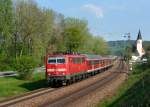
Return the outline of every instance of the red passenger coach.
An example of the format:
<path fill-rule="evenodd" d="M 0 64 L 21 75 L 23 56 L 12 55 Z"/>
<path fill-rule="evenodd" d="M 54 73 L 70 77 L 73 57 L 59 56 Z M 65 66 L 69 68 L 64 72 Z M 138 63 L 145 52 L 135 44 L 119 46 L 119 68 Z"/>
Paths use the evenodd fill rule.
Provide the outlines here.
<path fill-rule="evenodd" d="M 88 55 L 72 54 L 69 54 L 65 55 L 48 55 L 46 58 L 46 77 L 49 85 L 61 84 L 65 83 L 66 84 L 74 82 L 85 78 L 98 73 L 112 66 L 112 58 L 105 57 L 105 58 L 98 55 Z"/>

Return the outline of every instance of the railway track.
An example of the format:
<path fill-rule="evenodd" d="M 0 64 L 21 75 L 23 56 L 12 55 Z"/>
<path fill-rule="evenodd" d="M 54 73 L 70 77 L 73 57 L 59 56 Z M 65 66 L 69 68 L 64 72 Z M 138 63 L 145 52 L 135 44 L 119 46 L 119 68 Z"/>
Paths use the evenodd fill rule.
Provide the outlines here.
<path fill-rule="evenodd" d="M 74 87 L 72 86 L 77 84 L 74 84 L 69 86 L 58 88 L 45 88 L 37 90 L 34 91 L 20 96 L 14 97 L 11 98 L 0 102 L 0 107 L 6 107 L 15 105 L 13 106 L 16 107 L 20 107 L 20 105 L 17 106 L 17 103 L 26 102 L 23 104 L 21 104 L 25 107 L 29 107 L 32 101 L 27 101 L 34 99 L 32 102 L 36 101 L 35 99 L 40 99 L 40 102 L 43 99 L 43 103 L 36 103 L 36 105 L 42 107 L 42 106 L 55 107 L 62 107 L 71 102 L 72 102 L 77 99 L 83 96 L 84 96 L 100 87 L 102 87 L 117 77 L 124 68 L 124 65 L 122 61 L 120 61 L 120 62 L 116 68 L 114 68 L 112 72 L 108 75 L 91 84 L 88 84 L 87 86 L 79 88 L 74 91 L 72 91 L 68 92 L 68 93 L 64 91 L 64 94 L 57 96 L 55 94 L 53 95 L 53 93 L 57 93 L 61 91 L 59 90 L 67 90 L 67 88 L 72 87 Z M 52 95 L 52 96 L 53 97 L 48 100 L 49 95 Z M 40 96 L 44 96 L 42 97 L 40 98 Z M 45 99 L 46 99 L 46 101 L 44 101 Z M 35 106 L 35 105 L 31 105 L 34 106 Z M 43 98 L 45 98 L 44 100 Z"/>
<path fill-rule="evenodd" d="M 64 107 L 75 101 L 80 98 L 88 94 L 101 87 L 102 89 L 104 85 L 105 86 L 111 81 L 116 78 L 121 74 L 119 73 L 124 73 L 124 63 L 125 62 L 121 61 L 120 62 L 116 69 L 110 74 L 108 76 L 101 79 L 97 81 L 91 85 L 88 86 L 74 92 L 64 96 L 60 97 L 60 98 L 53 101 L 51 101 L 40 106 L 38 107 Z"/>
<path fill-rule="evenodd" d="M 31 98 L 32 98 L 45 94 L 53 91 L 57 89 L 54 88 L 40 88 L 42 89 L 38 89 L 34 91 L 26 93 L 25 94 L 13 97 L 10 98 L 2 101 L 0 101 L 0 107 L 5 107 L 10 106 L 19 102 L 27 100 Z"/>

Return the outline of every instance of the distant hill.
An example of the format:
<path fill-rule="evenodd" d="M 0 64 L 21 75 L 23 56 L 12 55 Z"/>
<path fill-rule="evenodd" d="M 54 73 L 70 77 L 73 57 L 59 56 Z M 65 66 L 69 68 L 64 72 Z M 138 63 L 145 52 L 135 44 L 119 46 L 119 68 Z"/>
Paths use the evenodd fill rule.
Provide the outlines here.
<path fill-rule="evenodd" d="M 111 54 L 116 55 L 120 55 L 125 51 L 125 47 L 126 47 L 128 43 L 127 39 L 126 41 L 122 40 L 119 40 L 115 41 L 108 41 L 109 49 L 110 47 Z M 143 46 L 145 50 L 150 50 L 150 41 L 143 41 Z M 136 41 L 134 40 L 130 40 L 130 42 L 132 45 L 132 47 L 135 47 L 136 45 Z"/>

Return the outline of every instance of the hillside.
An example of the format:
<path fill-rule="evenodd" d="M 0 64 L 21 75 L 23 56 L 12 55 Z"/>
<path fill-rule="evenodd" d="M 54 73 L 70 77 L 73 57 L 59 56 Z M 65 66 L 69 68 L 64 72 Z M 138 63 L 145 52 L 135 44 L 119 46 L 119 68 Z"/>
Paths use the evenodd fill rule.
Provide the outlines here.
<path fill-rule="evenodd" d="M 126 46 L 127 46 L 128 42 L 129 41 L 120 40 L 116 40 L 118 41 L 108 41 L 108 44 L 110 48 L 111 54 L 115 55 L 119 55 L 123 53 Z M 143 46 L 145 50 L 150 50 L 150 41 L 143 41 Z M 132 48 L 136 47 L 135 46 L 136 41 L 135 40 L 131 40 L 130 43 L 132 44 Z"/>
<path fill-rule="evenodd" d="M 138 64 L 134 65 L 134 67 L 133 71 L 129 74 L 128 78 L 118 90 L 113 97 L 108 98 L 101 102 L 100 103 L 97 107 L 150 107 L 150 91 L 149 93 L 150 87 L 150 70 L 149 65 L 150 63 L 149 60 L 147 64 Z"/>

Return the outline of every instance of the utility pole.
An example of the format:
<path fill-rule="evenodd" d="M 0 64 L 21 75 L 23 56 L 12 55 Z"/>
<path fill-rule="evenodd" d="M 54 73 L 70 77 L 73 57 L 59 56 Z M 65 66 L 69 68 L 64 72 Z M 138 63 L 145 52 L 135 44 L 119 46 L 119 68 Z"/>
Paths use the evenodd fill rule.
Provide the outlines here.
<path fill-rule="evenodd" d="M 129 61 L 131 53 L 131 49 L 130 38 L 131 38 L 130 33 L 125 33 L 124 38 L 127 37 L 128 41 L 126 49 L 127 53 L 126 57 L 127 63 L 128 71 L 129 73 Z"/>
<path fill-rule="evenodd" d="M 129 50 L 130 46 L 130 37 L 131 39 L 130 33 L 125 33 L 123 37 L 126 38 L 127 36 L 128 42 L 126 46 L 128 47 L 126 47 L 127 49 L 127 60 L 129 60 L 130 55 L 129 57 L 130 53 L 130 48 Z"/>
<path fill-rule="evenodd" d="M 127 58 L 128 64 L 128 74 L 129 72 L 130 66 L 129 62 L 131 53 L 129 52 L 131 51 L 130 47 L 131 49 L 130 44 L 130 33 L 128 33 L 128 60 Z"/>

